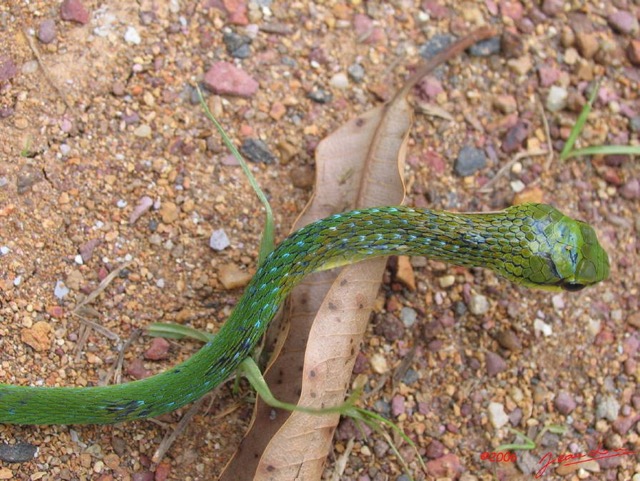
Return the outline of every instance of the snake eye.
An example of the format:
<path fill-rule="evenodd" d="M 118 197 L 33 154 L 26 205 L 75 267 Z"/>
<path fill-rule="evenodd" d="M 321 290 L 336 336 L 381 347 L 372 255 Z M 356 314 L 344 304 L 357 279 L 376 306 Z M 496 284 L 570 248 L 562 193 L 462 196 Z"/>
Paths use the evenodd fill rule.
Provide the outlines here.
<path fill-rule="evenodd" d="M 568 282 L 570 283 L 565 283 L 560 287 L 565 290 L 571 292 L 576 292 L 581 290 L 585 288 L 587 286 L 584 284 L 576 283 L 572 283 Z"/>

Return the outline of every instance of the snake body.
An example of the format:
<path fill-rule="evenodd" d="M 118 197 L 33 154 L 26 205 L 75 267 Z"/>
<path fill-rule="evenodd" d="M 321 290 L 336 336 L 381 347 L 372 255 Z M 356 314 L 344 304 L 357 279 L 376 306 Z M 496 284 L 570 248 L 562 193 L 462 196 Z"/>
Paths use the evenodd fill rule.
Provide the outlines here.
<path fill-rule="evenodd" d="M 229 377 L 241 362 L 249 356 L 288 293 L 306 274 L 379 256 L 398 255 L 421 255 L 463 266 L 487 267 L 510 280 L 526 286 L 553 289 L 577 290 L 607 278 L 609 273 L 609 258 L 598 242 L 594 230 L 587 224 L 569 218 L 551 206 L 540 204 L 525 204 L 494 213 L 457 214 L 407 207 L 386 207 L 352 211 L 335 215 L 308 225 L 285 239 L 268 257 L 257 271 L 231 315 L 215 337 L 185 362 L 155 376 L 125 384 L 95 387 L 28 387 L 0 384 L 0 424 L 106 424 L 158 416 L 196 400 Z"/>

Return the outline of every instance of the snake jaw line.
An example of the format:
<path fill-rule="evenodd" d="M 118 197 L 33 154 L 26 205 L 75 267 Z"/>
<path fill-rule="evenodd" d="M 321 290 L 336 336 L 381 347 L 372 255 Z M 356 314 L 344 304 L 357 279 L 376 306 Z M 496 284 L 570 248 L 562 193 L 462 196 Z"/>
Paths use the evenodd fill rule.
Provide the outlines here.
<path fill-rule="evenodd" d="M 578 290 L 606 279 L 609 274 L 609 261 L 592 228 L 583 222 L 571 219 L 550 206 L 542 204 L 523 204 L 495 213 L 456 214 L 408 207 L 383 207 L 340 213 L 308 225 L 287 238 L 270 254 L 252 279 L 231 315 L 216 336 L 185 362 L 156 376 L 119 385 L 81 388 L 71 387 L 25 387 L 0 384 L 0 424 L 106 424 L 158 416 L 196 400 L 224 381 L 252 351 L 289 292 L 306 274 L 360 261 L 368 258 L 400 254 L 425 256 L 463 266 L 489 268 L 506 278 L 525 286 L 555 290 Z"/>

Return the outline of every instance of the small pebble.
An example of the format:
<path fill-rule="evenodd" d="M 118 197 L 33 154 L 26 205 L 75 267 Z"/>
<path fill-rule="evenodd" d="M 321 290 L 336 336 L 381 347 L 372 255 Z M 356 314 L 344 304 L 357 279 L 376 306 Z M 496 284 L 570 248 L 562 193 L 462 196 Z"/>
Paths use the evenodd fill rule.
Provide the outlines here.
<path fill-rule="evenodd" d="M 74 262 L 79 265 L 83 265 L 84 263 L 82 256 L 79 254 L 77 254 L 74 258 Z"/>
<path fill-rule="evenodd" d="M 56 27 L 55 20 L 51 19 L 46 19 L 41 22 L 39 26 L 37 35 L 40 42 L 44 44 L 48 44 L 54 41 L 56 37 Z"/>
<path fill-rule="evenodd" d="M 392 398 L 391 405 L 391 412 L 394 417 L 396 417 L 404 413 L 405 409 L 405 400 L 404 396 L 400 395 L 396 395 Z"/>
<path fill-rule="evenodd" d="M 138 137 L 144 138 L 148 138 L 152 136 L 151 135 L 152 131 L 150 126 L 145 124 L 142 124 L 133 131 L 133 134 Z"/>
<path fill-rule="evenodd" d="M 416 323 L 417 317 L 417 312 L 413 309 L 409 307 L 403 307 L 400 313 L 400 317 L 403 323 L 406 327 L 410 327 Z"/>
<path fill-rule="evenodd" d="M 141 38 L 137 30 L 132 26 L 128 26 L 125 32 L 124 37 L 125 42 L 129 44 L 138 45 L 141 43 Z"/>
<path fill-rule="evenodd" d="M 346 74 L 342 72 L 341 72 L 334 74 L 331 78 L 329 82 L 332 87 L 340 89 L 346 89 L 349 85 L 348 78 Z"/>
<path fill-rule="evenodd" d="M 3 82 L 9 80 L 15 76 L 19 72 L 13 60 L 9 56 L 5 55 L 0 55 L 0 82 Z"/>
<path fill-rule="evenodd" d="M 517 194 L 518 193 L 522 192 L 526 187 L 526 185 L 519 179 L 517 179 L 510 182 L 510 186 L 513 192 Z"/>
<path fill-rule="evenodd" d="M 8 254 L 10 252 L 10 248 L 6 246 L 2 245 L 4 246 L 0 246 L 0 256 L 4 256 Z"/>
<path fill-rule="evenodd" d="M 556 112 L 561 110 L 567 105 L 568 92 L 566 88 L 553 85 L 550 89 L 546 101 L 546 109 L 552 112 Z"/>
<path fill-rule="evenodd" d="M 221 251 L 230 246 L 230 241 L 226 233 L 223 229 L 218 229 L 213 231 L 210 237 L 209 242 L 209 246 L 213 249 L 217 251 Z"/>
<path fill-rule="evenodd" d="M 573 397 L 568 393 L 564 391 L 559 392 L 554 401 L 554 405 L 557 411 L 564 415 L 568 415 L 575 409 L 577 405 Z"/>
<path fill-rule="evenodd" d="M 359 83 L 363 81 L 365 75 L 365 71 L 361 64 L 356 63 L 349 66 L 347 70 L 349 76 L 354 82 Z"/>
<path fill-rule="evenodd" d="M 223 36 L 223 41 L 225 44 L 228 54 L 233 57 L 243 59 L 248 58 L 251 54 L 250 46 L 253 40 L 248 36 L 238 34 L 234 32 L 225 32 Z"/>
<path fill-rule="evenodd" d="M 405 324 L 397 317 L 390 313 L 384 313 L 386 314 L 376 316 L 376 322 L 374 328 L 374 334 L 384 337 L 387 342 L 392 342 L 403 337 L 405 333 Z"/>
<path fill-rule="evenodd" d="M 636 17 L 630 12 L 620 10 L 611 14 L 606 18 L 609 24 L 616 32 L 624 34 L 633 35 L 637 34 L 640 29 L 639 23 Z"/>
<path fill-rule="evenodd" d="M 457 39 L 454 36 L 449 34 L 436 34 L 427 41 L 426 43 L 419 47 L 419 53 L 423 58 L 427 59 L 431 58 L 442 51 Z"/>
<path fill-rule="evenodd" d="M 438 282 L 441 288 L 446 288 L 450 287 L 455 284 L 455 276 L 451 275 L 446 275 L 439 278 L 438 277 Z"/>
<path fill-rule="evenodd" d="M 486 166 L 486 157 L 483 151 L 471 146 L 464 146 L 460 151 L 454 165 L 454 170 L 457 175 L 464 177 L 469 176 Z"/>
<path fill-rule="evenodd" d="M 22 442 L 18 442 L 14 444 L 8 444 L 4 443 L 0 444 L 0 461 L 7 463 L 25 463 L 31 461 L 37 457 L 39 448 L 34 445 Z M 11 476 L 4 478 L 0 478 L 1 479 L 14 479 L 10 471 Z"/>
<path fill-rule="evenodd" d="M 540 333 L 546 337 L 551 336 L 553 332 L 552 327 L 552 326 L 546 323 L 540 319 L 535 319 L 533 324 L 535 333 Z"/>
<path fill-rule="evenodd" d="M 54 296 L 59 299 L 62 299 L 68 295 L 70 291 L 66 286 L 63 281 L 59 280 L 58 282 L 57 280 L 54 290 Z"/>
<path fill-rule="evenodd" d="M 564 309 L 565 305 L 564 299 L 562 295 L 563 294 L 557 294 L 553 296 L 552 297 L 552 304 L 555 310 L 557 311 L 561 311 Z"/>
<path fill-rule="evenodd" d="M 616 397 L 609 395 L 604 396 L 597 397 L 596 406 L 596 417 L 599 419 L 604 419 L 614 422 L 617 418 L 621 407 L 619 402 Z"/>
<path fill-rule="evenodd" d="M 151 208 L 153 204 L 153 200 L 148 196 L 143 196 L 129 216 L 129 223 L 133 225 L 141 216 Z"/>
<path fill-rule="evenodd" d="M 386 373 L 389 369 L 387 361 L 385 356 L 378 353 L 376 353 L 371 356 L 370 360 L 370 364 L 373 371 L 378 374 L 382 374 Z"/>
<path fill-rule="evenodd" d="M 117 207 L 119 208 L 123 208 L 127 206 L 128 205 L 127 201 L 123 199 L 119 199 L 116 203 Z"/>
<path fill-rule="evenodd" d="M 87 24 L 89 21 L 89 13 L 83 4 L 80 0 L 64 0 L 60 7 L 60 13 L 62 19 L 68 21 L 73 21 L 82 24 Z"/>
<path fill-rule="evenodd" d="M 332 98 L 333 98 L 331 93 L 323 89 L 319 88 L 315 88 L 315 89 L 308 93 L 307 96 L 310 100 L 320 104 L 325 104 L 331 102 Z"/>
<path fill-rule="evenodd" d="M 484 295 L 479 294 L 475 294 L 471 296 L 469 304 L 469 310 L 472 314 L 477 315 L 482 315 L 488 312 L 489 308 L 489 303 L 487 299 Z"/>
<path fill-rule="evenodd" d="M 151 342 L 151 346 L 146 350 L 144 354 L 144 358 L 150 360 L 158 360 L 167 359 L 169 356 L 170 343 L 165 339 L 160 337 L 155 337 Z"/>
<path fill-rule="evenodd" d="M 488 57 L 488 56 L 500 53 L 501 47 L 501 38 L 497 36 L 476 43 L 469 48 L 468 51 L 471 56 L 482 57 Z"/>
<path fill-rule="evenodd" d="M 507 363 L 502 357 L 495 353 L 491 352 L 485 352 L 485 358 L 487 373 L 489 376 L 493 377 L 507 369 Z"/>
<path fill-rule="evenodd" d="M 506 425 L 509 421 L 509 418 L 504 409 L 504 405 L 500 403 L 491 402 L 488 407 L 488 411 L 489 419 L 494 428 L 499 429 Z"/>
<path fill-rule="evenodd" d="M 221 61 L 213 64 L 211 68 L 207 71 L 203 79 L 203 83 L 206 88 L 214 93 L 224 95 L 231 95 L 243 97 L 251 97 L 257 92 L 259 85 L 257 81 L 244 71 L 230 63 Z"/>
<path fill-rule="evenodd" d="M 265 143 L 261 140 L 256 138 L 248 138 L 243 141 L 240 149 L 243 155 L 247 157 L 247 159 L 253 162 L 260 163 L 271 164 L 275 162 L 276 158 Z"/>
<path fill-rule="evenodd" d="M 230 290 L 246 286 L 253 276 L 247 271 L 241 269 L 235 264 L 231 263 L 229 264 L 225 264 L 219 267 L 218 274 L 219 279 L 225 289 Z"/>
<path fill-rule="evenodd" d="M 640 199 L 640 179 L 636 178 L 632 178 L 623 185 L 620 189 L 620 193 L 623 198 L 630 200 L 635 200 Z"/>

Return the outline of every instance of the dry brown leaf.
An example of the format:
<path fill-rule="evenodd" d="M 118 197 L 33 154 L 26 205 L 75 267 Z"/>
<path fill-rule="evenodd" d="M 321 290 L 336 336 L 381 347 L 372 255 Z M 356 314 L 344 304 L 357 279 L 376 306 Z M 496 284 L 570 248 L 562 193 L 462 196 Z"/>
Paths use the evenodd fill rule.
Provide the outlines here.
<path fill-rule="evenodd" d="M 385 259 L 375 259 L 334 271 L 313 274 L 294 290 L 286 311 L 291 324 L 288 336 L 278 357 L 264 374 L 276 398 L 308 407 L 326 407 L 339 405 L 344 401 L 354 363 L 362 340 L 385 266 Z M 405 196 L 402 179 L 406 141 L 412 122 L 412 109 L 406 100 L 407 94 L 416 82 L 435 67 L 479 40 L 494 35 L 490 29 L 483 28 L 455 44 L 420 68 L 389 103 L 375 108 L 348 122 L 320 143 L 316 156 L 316 194 L 294 226 L 296 230 L 312 221 L 345 210 L 364 207 L 400 204 Z M 323 467 L 339 417 L 335 415 L 311 415 L 303 413 L 274 410 L 258 401 L 252 425 L 236 454 L 225 469 L 220 481 L 320 479 Z"/>

